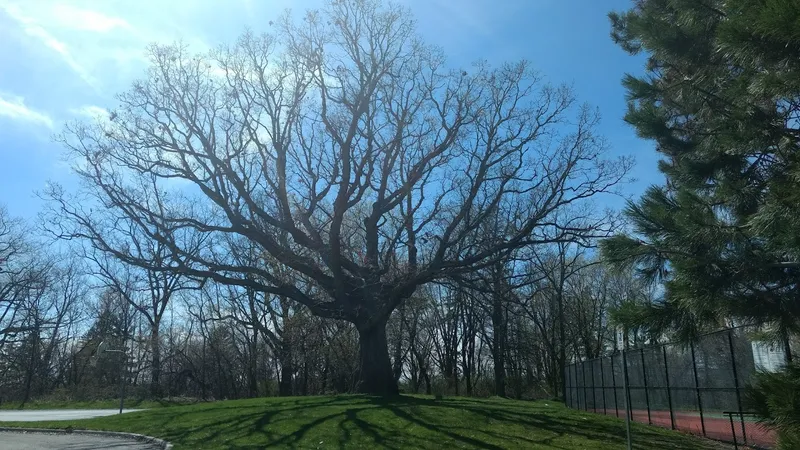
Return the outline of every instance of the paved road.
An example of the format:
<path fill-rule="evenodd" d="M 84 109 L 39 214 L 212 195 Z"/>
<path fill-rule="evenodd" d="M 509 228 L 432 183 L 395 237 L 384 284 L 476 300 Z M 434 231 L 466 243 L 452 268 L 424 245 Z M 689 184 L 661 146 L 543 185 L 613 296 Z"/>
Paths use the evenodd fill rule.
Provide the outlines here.
<path fill-rule="evenodd" d="M 70 434 L 27 433 L 13 432 L 0 432 L 0 449 L 19 450 L 97 450 L 101 449 L 122 450 L 153 450 L 161 448 L 155 445 L 136 441 L 111 437 L 83 435 L 74 433 Z"/>
<path fill-rule="evenodd" d="M 0 411 L 0 422 L 11 421 L 22 421 L 26 422 L 33 421 L 45 421 L 68 420 L 85 419 L 112 415 L 117 414 L 120 410 L 108 409 L 99 409 L 69 410 L 65 409 L 63 410 L 4 410 Z M 130 412 L 141 411 L 138 409 L 132 409 L 128 410 L 124 410 L 124 412 Z"/>

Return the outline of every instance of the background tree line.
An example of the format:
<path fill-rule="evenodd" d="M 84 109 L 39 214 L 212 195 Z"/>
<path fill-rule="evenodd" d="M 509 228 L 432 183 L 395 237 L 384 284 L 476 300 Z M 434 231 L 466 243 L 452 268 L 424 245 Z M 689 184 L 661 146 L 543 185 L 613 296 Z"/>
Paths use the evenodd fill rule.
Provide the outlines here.
<path fill-rule="evenodd" d="M 47 246 L 24 237 L 34 226 L 2 215 L 3 270 L 0 275 L 3 298 L 0 398 L 6 402 L 24 402 L 35 399 L 88 400 L 117 398 L 121 381 L 129 398 L 185 397 L 208 400 L 283 395 L 304 395 L 356 392 L 359 379 L 358 332 L 349 322 L 319 318 L 297 301 L 243 287 L 167 278 L 88 251 L 82 246 L 66 246 L 61 251 L 67 256 L 48 253 Z M 552 398 L 561 396 L 564 362 L 596 357 L 620 345 L 609 315 L 615 307 L 632 300 L 649 302 L 655 293 L 647 286 L 598 263 L 591 248 L 565 243 L 525 249 L 526 253 L 486 268 L 477 276 L 426 285 L 391 315 L 386 328 L 393 376 L 403 392 L 479 396 L 499 395 L 520 398 Z M 125 349 L 126 354 L 108 350 Z"/>

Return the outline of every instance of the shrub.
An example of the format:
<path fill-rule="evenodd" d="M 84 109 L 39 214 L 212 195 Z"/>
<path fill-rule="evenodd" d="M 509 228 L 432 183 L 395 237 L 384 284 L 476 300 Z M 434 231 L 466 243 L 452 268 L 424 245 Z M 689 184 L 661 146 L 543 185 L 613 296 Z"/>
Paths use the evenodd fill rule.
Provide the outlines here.
<path fill-rule="evenodd" d="M 778 449 L 784 450 L 795 449 L 800 449 L 800 362 L 794 362 L 778 372 L 761 372 L 757 374 L 747 391 L 746 398 L 747 404 L 759 417 L 762 424 L 777 431 L 778 439 Z"/>

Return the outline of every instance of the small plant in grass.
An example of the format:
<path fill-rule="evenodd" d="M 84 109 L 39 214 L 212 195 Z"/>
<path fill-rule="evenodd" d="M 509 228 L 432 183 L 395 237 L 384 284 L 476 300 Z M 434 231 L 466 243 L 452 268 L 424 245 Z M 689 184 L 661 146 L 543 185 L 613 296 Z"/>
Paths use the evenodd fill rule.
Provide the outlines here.
<path fill-rule="evenodd" d="M 445 387 L 440 383 L 436 383 L 433 388 L 434 399 L 438 401 L 442 400 L 444 396 L 445 392 Z"/>

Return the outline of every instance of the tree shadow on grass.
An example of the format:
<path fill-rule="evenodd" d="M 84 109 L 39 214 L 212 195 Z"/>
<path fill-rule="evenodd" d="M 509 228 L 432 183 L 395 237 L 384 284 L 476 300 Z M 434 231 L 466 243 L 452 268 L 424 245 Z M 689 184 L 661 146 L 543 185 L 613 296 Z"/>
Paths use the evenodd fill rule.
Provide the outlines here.
<path fill-rule="evenodd" d="M 424 426 L 432 431 L 440 432 L 460 442 L 483 448 L 504 448 L 477 439 L 473 436 L 477 433 L 493 438 L 492 441 L 506 443 L 513 447 L 529 447 L 536 446 L 567 449 L 573 447 L 560 445 L 554 441 L 567 435 L 582 437 L 589 440 L 624 447 L 626 440 L 626 434 L 622 420 L 604 416 L 599 416 L 559 407 L 543 411 L 541 405 L 521 402 L 507 403 L 502 401 L 497 403 L 462 398 L 456 399 L 435 400 L 426 398 L 400 396 L 402 397 L 375 400 L 377 404 L 388 409 L 402 419 Z M 473 435 L 470 439 L 456 433 L 457 427 L 449 427 L 446 431 L 405 410 L 409 409 L 413 411 L 421 406 L 444 410 L 451 409 L 468 412 L 481 417 L 489 423 L 508 424 L 518 425 L 522 430 L 543 430 L 551 436 L 535 440 L 519 434 L 506 434 L 493 432 L 489 427 L 483 427 L 479 430 L 463 430 Z M 660 429 L 634 423 L 634 448 L 648 450 L 655 448 L 672 448 L 678 450 L 693 450 L 699 448 L 700 441 L 693 437 L 676 435 Z M 708 449 L 718 447 L 716 443 L 706 441 Z M 447 411 L 436 412 L 436 416 L 447 415 Z"/>
<path fill-rule="evenodd" d="M 494 450 L 512 447 L 522 448 L 541 447 L 571 449 L 571 445 L 557 442 L 566 435 L 570 435 L 622 448 L 626 437 L 622 422 L 603 418 L 586 416 L 578 412 L 559 409 L 544 411 L 532 403 L 528 409 L 524 403 L 514 404 L 480 402 L 467 399 L 458 399 L 441 401 L 425 398 L 400 396 L 392 398 L 370 398 L 369 404 L 362 407 L 345 409 L 341 415 L 332 414 L 324 420 L 340 420 L 339 425 L 340 430 L 346 429 L 347 424 L 353 424 L 365 435 L 370 437 L 373 445 L 383 448 L 405 448 L 412 441 L 419 445 L 433 448 L 440 447 L 446 440 L 460 447 L 482 448 Z M 645 427 L 636 427 L 636 448 L 648 449 L 653 448 L 674 448 L 680 450 L 696 450 L 698 442 L 688 438 L 684 439 L 666 436 L 662 432 Z M 385 428 L 359 417 L 359 413 L 375 407 L 391 412 L 402 423 L 418 426 L 428 431 L 427 436 L 416 434 L 399 437 L 397 429 Z M 476 415 L 485 423 L 497 422 L 502 431 L 497 431 L 485 426 L 478 430 L 459 426 L 445 426 L 426 417 L 432 414 L 437 417 L 453 413 L 448 408 Z M 286 438 L 269 442 L 274 445 L 300 441 L 313 425 L 309 424 Z M 544 431 L 544 436 L 532 438 L 519 430 Z M 341 437 L 340 447 L 345 449 L 352 433 L 344 433 Z M 514 431 L 508 431 L 506 425 L 516 425 Z"/>
<path fill-rule="evenodd" d="M 569 448 L 559 447 L 554 443 L 554 439 L 567 435 L 578 436 L 598 442 L 606 443 L 623 448 L 627 439 L 624 425 L 624 420 L 567 409 L 561 406 L 543 411 L 541 404 L 520 402 L 506 403 L 481 402 L 465 398 L 436 401 L 429 399 L 407 397 L 392 401 L 415 405 L 424 405 L 435 408 L 464 410 L 483 417 L 488 421 L 495 421 L 500 423 L 521 425 L 525 429 L 539 429 L 551 433 L 554 437 L 537 440 L 530 440 L 518 435 L 502 437 L 510 440 L 514 439 L 556 448 Z M 633 424 L 634 448 L 648 450 L 655 448 L 669 448 L 681 450 L 693 450 L 698 448 L 720 448 L 716 442 L 702 441 L 693 436 L 680 436 L 673 432 L 641 424 Z M 483 428 L 482 433 L 494 434 Z"/>
<path fill-rule="evenodd" d="M 382 427 L 376 426 L 360 418 L 358 415 L 359 410 L 353 409 L 347 409 L 345 412 L 345 420 L 342 420 L 339 425 L 340 429 L 346 429 L 346 425 L 348 422 L 353 424 L 366 435 L 370 437 L 375 443 L 385 448 L 394 448 L 385 438 L 386 433 Z M 345 435 L 349 437 L 349 430 Z M 346 439 L 344 441 L 346 442 L 350 439 Z"/>
<path fill-rule="evenodd" d="M 98 422 L 90 428 L 113 429 L 120 429 L 154 435 L 174 443 L 182 444 L 190 448 L 209 442 L 225 441 L 250 436 L 254 434 L 261 435 L 260 441 L 273 441 L 279 445 L 302 438 L 304 434 L 327 420 L 335 418 L 340 412 L 315 419 L 301 427 L 290 436 L 271 433 L 269 425 L 276 425 L 293 419 L 292 415 L 307 409 L 331 407 L 335 408 L 356 403 L 358 399 L 343 397 L 310 398 L 305 397 L 277 401 L 269 399 L 264 402 L 250 401 L 245 404 L 221 405 L 208 404 L 201 407 L 188 409 L 174 408 L 152 410 L 145 412 L 128 414 L 120 420 Z M 187 420 L 199 424 L 196 428 L 186 426 Z M 251 413 L 243 413 L 242 410 L 255 410 Z M 264 448 L 262 443 L 256 448 Z M 235 445 L 227 448 L 237 448 Z"/>
<path fill-rule="evenodd" d="M 443 428 L 420 419 L 390 403 L 383 406 L 389 409 L 395 415 L 399 418 L 413 423 L 429 430 L 435 433 L 444 435 L 462 444 L 468 444 L 474 447 L 492 450 L 502 450 L 502 447 L 483 441 L 447 430 Z"/>
<path fill-rule="evenodd" d="M 108 422 L 108 426 L 126 424 L 127 431 L 151 433 L 187 448 L 226 448 L 231 449 L 278 448 L 442 448 L 447 447 L 496 449 L 511 448 L 530 448 L 571 449 L 579 442 L 583 445 L 594 443 L 603 448 L 624 448 L 625 434 L 623 422 L 611 417 L 594 415 L 557 406 L 548 407 L 540 403 L 492 401 L 457 398 L 439 400 L 410 396 L 400 396 L 391 398 L 342 396 L 240 402 L 228 405 L 203 405 L 198 408 L 168 408 L 114 422 Z M 635 426 L 635 449 L 670 448 L 684 450 L 703 448 L 697 440 L 685 438 L 646 426 Z"/>

